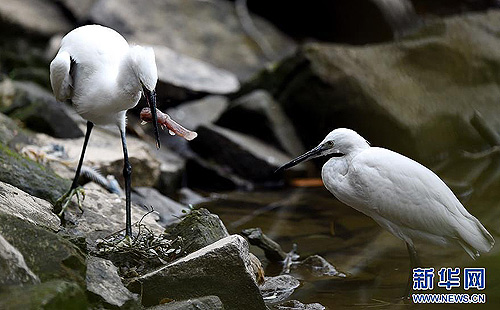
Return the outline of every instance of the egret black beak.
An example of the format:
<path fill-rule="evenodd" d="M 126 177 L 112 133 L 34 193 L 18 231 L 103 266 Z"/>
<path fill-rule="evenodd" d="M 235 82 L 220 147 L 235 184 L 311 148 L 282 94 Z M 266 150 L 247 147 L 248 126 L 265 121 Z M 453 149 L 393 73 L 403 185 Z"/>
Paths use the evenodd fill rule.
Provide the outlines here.
<path fill-rule="evenodd" d="M 154 90 L 151 91 L 144 86 L 143 87 L 144 94 L 145 96 L 148 104 L 150 108 L 152 113 L 153 121 L 154 133 L 156 141 L 156 146 L 159 150 L 160 146 L 160 143 L 158 125 L 157 121 L 156 102 L 156 91 Z"/>
<path fill-rule="evenodd" d="M 278 168 L 275 172 L 276 173 L 287 169 L 297 165 L 298 164 L 313 158 L 319 156 L 323 150 L 324 150 L 322 145 L 320 145 L 309 151 L 287 163 Z"/>

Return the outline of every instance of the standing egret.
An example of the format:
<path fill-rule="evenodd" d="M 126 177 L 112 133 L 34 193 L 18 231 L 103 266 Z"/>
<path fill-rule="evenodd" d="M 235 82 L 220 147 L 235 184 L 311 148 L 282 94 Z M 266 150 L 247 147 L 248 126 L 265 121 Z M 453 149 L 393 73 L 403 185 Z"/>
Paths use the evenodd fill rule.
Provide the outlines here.
<path fill-rule="evenodd" d="M 60 207 L 62 214 L 72 197 L 76 194 L 80 207 L 80 199 L 79 195 L 83 193 L 77 184 L 90 134 L 94 124 L 102 126 L 115 125 L 119 128 L 123 148 L 124 162 L 123 174 L 125 181 L 126 209 L 126 225 L 125 234 L 128 238 L 132 236 L 131 213 L 131 167 L 128 156 L 125 132 L 127 110 L 137 105 L 142 91 L 151 109 L 157 148 L 160 148 L 156 110 L 156 97 L 157 69 L 153 49 L 139 46 L 130 46 L 124 38 L 117 32 L 109 28 L 96 25 L 89 25 L 80 27 L 70 32 L 62 39 L 60 49 L 50 65 L 50 76 L 51 84 L 55 97 L 60 101 L 71 100 L 77 111 L 87 122 L 87 129 L 81 154 L 76 173 L 69 191 L 56 202 L 56 207 Z"/>
<path fill-rule="evenodd" d="M 279 168 L 281 170 L 289 168 L 309 159 L 322 156 L 332 157 L 322 166 L 322 178 L 326 187 L 337 199 L 372 218 L 381 226 L 406 243 L 411 263 L 410 276 L 404 296 L 409 294 L 411 286 L 412 269 L 420 265 L 414 245 L 414 240 L 425 240 L 439 245 L 458 244 L 474 259 L 481 252 L 488 252 L 494 244 L 494 239 L 479 221 L 467 211 L 450 189 L 439 177 L 426 167 L 400 154 L 383 148 L 371 147 L 367 141 L 353 130 L 341 128 L 331 131 L 318 146 Z"/>

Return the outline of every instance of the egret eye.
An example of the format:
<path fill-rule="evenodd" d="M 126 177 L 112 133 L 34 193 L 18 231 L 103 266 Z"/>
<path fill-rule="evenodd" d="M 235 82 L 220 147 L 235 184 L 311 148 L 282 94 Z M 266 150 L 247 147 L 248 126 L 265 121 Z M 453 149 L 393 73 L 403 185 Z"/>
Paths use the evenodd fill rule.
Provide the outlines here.
<path fill-rule="evenodd" d="M 325 142 L 325 146 L 328 148 L 332 148 L 334 145 L 334 141 L 332 140 L 328 140 L 330 141 Z"/>

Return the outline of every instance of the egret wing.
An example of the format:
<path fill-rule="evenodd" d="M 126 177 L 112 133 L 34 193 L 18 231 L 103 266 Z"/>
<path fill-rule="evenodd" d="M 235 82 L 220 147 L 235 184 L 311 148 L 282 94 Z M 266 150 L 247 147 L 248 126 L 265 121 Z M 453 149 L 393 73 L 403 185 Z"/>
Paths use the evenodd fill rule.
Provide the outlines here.
<path fill-rule="evenodd" d="M 55 96 L 58 101 L 63 101 L 70 98 L 72 93 L 72 77 L 70 73 L 71 67 L 71 58 L 69 53 L 65 51 L 60 51 L 53 60 L 50 65 L 50 79 L 53 92 Z"/>
<path fill-rule="evenodd" d="M 426 235 L 431 234 L 439 238 L 458 236 L 458 231 L 463 222 L 478 222 L 461 204 L 453 193 L 443 181 L 429 169 L 410 159 L 397 153 L 381 148 L 372 148 L 361 153 L 353 159 L 350 173 L 350 177 L 358 188 L 362 189 L 362 199 L 357 203 L 365 204 L 365 208 L 370 208 L 371 216 L 376 219 L 388 221 L 386 224 L 397 230 L 402 234 Z"/>

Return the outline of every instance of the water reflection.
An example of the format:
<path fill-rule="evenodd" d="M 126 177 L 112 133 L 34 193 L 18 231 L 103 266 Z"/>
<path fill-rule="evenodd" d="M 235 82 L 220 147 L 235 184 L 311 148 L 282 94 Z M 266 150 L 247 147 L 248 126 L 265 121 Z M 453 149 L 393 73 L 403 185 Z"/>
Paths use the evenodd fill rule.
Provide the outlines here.
<path fill-rule="evenodd" d="M 288 252 L 295 243 L 302 258 L 315 254 L 320 254 L 340 270 L 350 275 L 347 279 L 318 278 L 304 279 L 301 286 L 291 297 L 305 303 L 319 302 L 331 309 L 358 308 L 433 308 L 462 309 L 471 306 L 454 304 L 442 305 L 415 305 L 402 302 L 399 297 L 403 294 L 409 266 L 406 248 L 403 242 L 382 229 L 370 218 L 339 202 L 323 187 L 290 189 L 268 192 L 233 192 L 214 195 L 215 199 L 202 205 L 220 216 L 231 232 L 237 233 L 246 228 L 259 227 L 270 237 L 279 243 Z M 478 218 L 492 234 L 497 242 L 492 251 L 473 261 L 462 249 L 451 247 L 445 248 L 433 245 L 416 243 L 423 265 L 437 269 L 443 267 L 475 267 L 486 267 L 486 290 L 479 292 L 487 294 L 487 305 L 481 305 L 481 309 L 497 309 L 500 304 L 500 229 L 499 225 L 500 211 L 500 184 L 497 178 L 491 178 L 493 171 L 490 159 L 478 160 L 454 160 L 434 168 L 461 198 L 469 212 Z M 267 275 L 278 275 L 282 267 L 268 262 L 259 248 L 251 248 L 263 262 Z M 446 293 L 446 290 L 434 289 L 432 293 Z M 453 289 L 451 293 L 463 293 L 462 289 Z"/>

